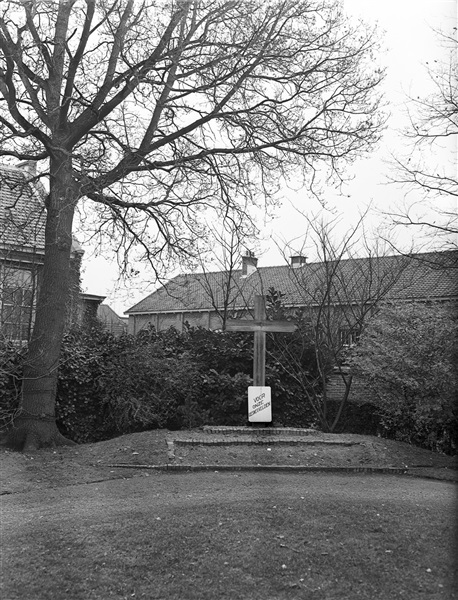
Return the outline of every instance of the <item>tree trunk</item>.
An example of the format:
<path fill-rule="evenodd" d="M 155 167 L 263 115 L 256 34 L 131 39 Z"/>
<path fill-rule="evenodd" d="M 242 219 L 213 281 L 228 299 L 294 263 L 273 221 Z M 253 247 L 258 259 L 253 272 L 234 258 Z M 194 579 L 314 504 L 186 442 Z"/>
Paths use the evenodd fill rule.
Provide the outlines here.
<path fill-rule="evenodd" d="M 334 432 L 338 424 L 342 414 L 343 409 L 347 402 L 349 397 L 350 392 L 353 379 L 352 375 L 347 376 L 349 377 L 342 376 L 343 382 L 344 380 L 345 390 L 344 395 L 341 401 L 337 412 L 329 432 Z"/>
<path fill-rule="evenodd" d="M 38 296 L 34 326 L 28 352 L 24 361 L 23 381 L 19 415 L 15 422 L 15 428 L 10 432 L 6 443 L 30 451 L 40 447 L 74 443 L 62 436 L 56 427 L 55 410 L 58 366 L 65 323 L 66 312 L 70 286 L 70 260 L 72 240 L 72 223 L 78 195 L 72 178 L 71 157 L 61 152 L 60 157 L 55 157 L 51 160 L 50 171 L 50 191 L 47 201 L 47 215 L 45 235 L 45 255 L 42 280 Z"/>

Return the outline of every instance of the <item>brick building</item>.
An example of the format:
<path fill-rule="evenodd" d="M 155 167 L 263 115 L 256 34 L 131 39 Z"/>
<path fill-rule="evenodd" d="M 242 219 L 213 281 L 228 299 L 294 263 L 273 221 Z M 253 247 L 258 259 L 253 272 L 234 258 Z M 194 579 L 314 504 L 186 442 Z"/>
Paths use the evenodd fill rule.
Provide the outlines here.
<path fill-rule="evenodd" d="M 45 203 L 46 191 L 37 178 L 33 162 L 13 166 L 0 164 L 0 337 L 20 345 L 25 344 L 29 340 L 33 325 L 35 308 L 44 259 L 46 212 Z M 73 239 L 71 263 L 71 291 L 67 313 L 68 323 L 81 322 L 98 315 L 98 309 L 105 297 L 80 293 L 80 271 L 81 261 L 84 253 L 77 241 Z"/>
<path fill-rule="evenodd" d="M 242 257 L 241 269 L 231 272 L 216 272 L 179 275 L 127 310 L 129 333 L 135 334 L 150 325 L 161 331 L 173 327 L 181 331 L 185 323 L 214 330 L 223 329 L 224 317 L 239 317 L 252 311 L 254 296 L 274 289 L 283 293 L 283 305 L 290 310 L 316 306 L 322 301 L 322 291 L 328 286 L 330 302 L 341 310 L 361 304 L 384 302 L 458 302 L 458 251 L 435 252 L 342 260 L 335 267 L 330 285 L 329 273 L 333 268 L 333 263 L 309 262 L 302 256 L 293 256 L 290 265 L 266 267 L 258 267 L 257 260 L 252 254 Z M 352 331 L 342 331 L 351 344 Z"/>

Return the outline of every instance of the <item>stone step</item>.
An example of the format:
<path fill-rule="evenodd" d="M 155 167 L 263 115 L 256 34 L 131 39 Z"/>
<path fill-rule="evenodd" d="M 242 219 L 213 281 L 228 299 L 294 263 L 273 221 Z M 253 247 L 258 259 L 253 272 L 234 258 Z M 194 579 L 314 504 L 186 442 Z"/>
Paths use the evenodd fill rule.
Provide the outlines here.
<path fill-rule="evenodd" d="M 361 442 L 353 441 L 309 439 L 293 439 L 287 438 L 265 439 L 242 439 L 238 438 L 216 439 L 201 437 L 186 439 L 173 439 L 172 444 L 183 446 L 190 445 L 220 446 L 241 445 L 281 445 L 292 446 L 297 445 L 318 446 L 352 446 L 363 445 Z"/>
<path fill-rule="evenodd" d="M 314 429 L 282 427 L 234 426 L 204 426 L 202 430 L 206 433 L 228 435 L 233 434 L 252 435 L 272 435 L 293 436 L 320 435 L 320 432 Z"/>
<path fill-rule="evenodd" d="M 353 466 L 330 466 L 280 465 L 228 465 L 218 464 L 204 465 L 172 464 L 168 463 L 155 465 L 145 464 L 115 463 L 106 463 L 105 467 L 114 468 L 165 471 L 183 471 L 187 472 L 212 471 L 215 473 L 222 471 L 233 471 L 237 472 L 244 471 L 280 471 L 292 473 L 296 472 L 321 472 L 344 473 L 405 474 L 412 470 L 407 467 Z M 418 477 L 423 475 L 415 473 Z"/>

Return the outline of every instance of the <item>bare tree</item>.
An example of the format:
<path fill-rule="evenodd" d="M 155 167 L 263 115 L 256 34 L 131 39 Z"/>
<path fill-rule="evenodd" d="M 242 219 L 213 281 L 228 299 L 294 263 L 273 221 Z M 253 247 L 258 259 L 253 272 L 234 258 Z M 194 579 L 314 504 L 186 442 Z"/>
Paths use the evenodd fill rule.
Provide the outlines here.
<path fill-rule="evenodd" d="M 257 233 L 254 223 L 247 219 L 243 213 L 231 214 L 225 213 L 216 224 L 208 223 L 207 228 L 211 233 L 212 245 L 210 250 L 202 249 L 198 260 L 200 273 L 196 275 L 197 280 L 206 296 L 209 300 L 213 309 L 220 320 L 221 329 L 225 332 L 227 319 L 233 316 L 243 294 L 240 263 L 241 256 L 248 245 L 252 246 Z"/>
<path fill-rule="evenodd" d="M 0 95 L 1 157 L 40 161 L 39 176 L 48 178 L 46 248 L 43 276 L 23 385 L 22 412 L 13 436 L 28 449 L 52 443 L 65 443 L 55 425 L 55 389 L 67 294 L 72 225 L 77 206 L 94 220 L 103 235 L 122 240 L 126 250 L 136 244 L 155 265 L 164 254 L 183 255 L 191 253 L 195 242 L 202 234 L 201 212 L 233 205 L 240 196 L 247 206 L 276 192 L 280 178 L 297 169 L 311 188 L 317 169 L 326 167 L 329 178 L 342 178 L 347 161 L 368 150 L 378 140 L 383 121 L 377 89 L 384 73 L 373 65 L 378 36 L 362 24 L 351 25 L 337 0 L 287 0 L 243 2 L 216 0 L 201 3 L 188 0 L 166 2 L 123 0 L 69 0 L 60 2 L 11 0 L 2 2 L 0 16 Z"/>
<path fill-rule="evenodd" d="M 291 269 L 290 273 L 297 296 L 295 303 L 299 303 L 304 307 L 296 314 L 298 329 L 295 338 L 292 342 L 284 336 L 277 336 L 275 357 L 301 388 L 323 430 L 333 432 L 337 426 L 350 394 L 353 376 L 346 366 L 346 356 L 361 334 L 370 318 L 393 288 L 404 275 L 410 261 L 407 256 L 384 257 L 382 249 L 375 243 L 372 247 L 364 230 L 365 212 L 351 229 L 338 242 L 335 230 L 337 221 L 326 222 L 317 218 L 307 218 L 307 232 L 304 239 L 311 244 L 319 261 Z M 337 411 L 330 411 L 329 384 L 332 378 L 340 379 L 342 392 L 337 401 Z M 308 355 L 313 347 L 315 368 L 304 362 L 303 356 Z M 356 250 L 365 254 L 364 258 L 357 258 Z"/>
<path fill-rule="evenodd" d="M 410 125 L 404 133 L 405 139 L 410 142 L 408 156 L 395 158 L 391 164 L 392 172 L 389 178 L 392 182 L 404 185 L 408 191 L 414 193 L 417 200 L 393 215 L 395 223 L 415 227 L 446 242 L 456 249 L 458 230 L 458 214 L 456 210 L 456 204 L 458 197 L 458 180 L 456 166 L 458 134 L 458 49 L 457 28 L 455 27 L 451 36 L 437 30 L 436 34 L 438 41 L 448 52 L 448 60 L 442 62 L 434 60 L 426 64 L 427 78 L 432 86 L 432 92 L 423 97 L 409 98 L 409 111 Z"/>

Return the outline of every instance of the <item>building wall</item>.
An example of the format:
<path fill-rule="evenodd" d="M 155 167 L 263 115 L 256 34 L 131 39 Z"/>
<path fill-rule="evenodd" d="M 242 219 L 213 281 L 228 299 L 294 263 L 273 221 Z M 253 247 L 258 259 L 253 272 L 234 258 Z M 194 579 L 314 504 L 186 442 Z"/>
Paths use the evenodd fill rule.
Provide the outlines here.
<path fill-rule="evenodd" d="M 159 331 L 168 329 L 172 327 L 176 329 L 177 331 L 181 331 L 183 323 L 183 318 L 181 313 L 168 313 L 160 315 L 158 323 L 159 324 L 158 329 Z"/>
<path fill-rule="evenodd" d="M 334 373 L 330 378 L 327 389 L 328 399 L 332 401 L 340 401 L 343 399 L 345 391 L 345 386 L 343 382 L 342 377 L 338 373 Z M 360 382 L 357 377 L 354 376 L 352 382 L 349 398 L 350 399 L 358 392 L 360 392 L 358 396 L 364 398 L 365 389 Z M 371 398 L 365 398 L 365 402 L 366 401 L 370 402 Z"/>
<path fill-rule="evenodd" d="M 97 310 L 97 321 L 102 324 L 104 329 L 115 337 L 119 337 L 127 333 L 127 328 L 128 320 L 119 316 L 109 305 L 103 303 L 98 305 Z"/>
<path fill-rule="evenodd" d="M 184 314 L 184 321 L 188 323 L 193 327 L 202 327 L 208 329 L 214 329 L 217 327 L 212 327 L 212 315 L 209 310 L 201 313 L 197 312 Z M 215 317 L 217 318 L 216 322 L 219 322 L 216 313 L 213 317 L 213 322 L 215 322 Z"/>
<path fill-rule="evenodd" d="M 16 253 L 9 255 L 8 260 L 3 260 L 0 256 L 0 337 L 21 344 L 26 344 L 30 338 L 33 326 L 38 293 L 41 281 L 42 267 L 42 256 L 37 254 L 35 257 L 26 253 Z M 71 258 L 70 269 L 70 291 L 67 305 L 66 328 L 81 321 L 80 316 L 82 309 L 80 294 L 80 270 L 81 254 L 74 253 Z"/>
<path fill-rule="evenodd" d="M 221 318 L 214 312 L 205 311 L 201 312 L 168 313 L 137 315 L 133 314 L 129 315 L 128 324 L 128 333 L 134 335 L 149 327 L 153 327 L 158 331 L 164 331 L 173 327 L 178 331 L 183 331 L 184 325 L 186 323 L 193 327 L 202 327 L 208 329 L 216 330 L 221 328 Z"/>
<path fill-rule="evenodd" d="M 217 330 L 221 329 L 222 325 L 222 322 L 220 317 L 216 313 L 212 313 L 210 316 L 210 329 L 213 330 Z"/>
<path fill-rule="evenodd" d="M 0 263 L 0 337 L 20 345 L 26 344 L 32 331 L 39 279 L 39 267 L 33 264 L 15 263 Z"/>
<path fill-rule="evenodd" d="M 136 335 L 140 331 L 147 328 L 150 323 L 154 326 L 154 320 L 153 315 L 129 315 L 128 322 L 128 333 L 132 335 Z"/>

